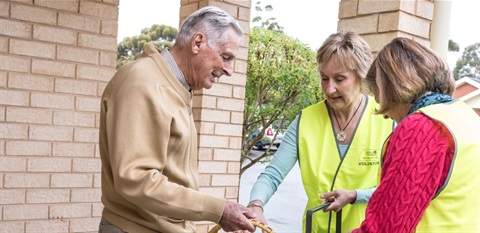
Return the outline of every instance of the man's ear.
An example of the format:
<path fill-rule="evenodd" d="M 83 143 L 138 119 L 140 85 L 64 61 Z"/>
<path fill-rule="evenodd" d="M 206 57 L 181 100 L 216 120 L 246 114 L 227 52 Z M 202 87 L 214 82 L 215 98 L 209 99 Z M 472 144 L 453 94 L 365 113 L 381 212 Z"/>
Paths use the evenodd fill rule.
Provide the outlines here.
<path fill-rule="evenodd" d="M 197 32 L 192 36 L 191 45 L 192 51 L 195 55 L 196 54 L 201 50 L 201 46 L 204 42 L 206 39 L 203 33 Z"/>

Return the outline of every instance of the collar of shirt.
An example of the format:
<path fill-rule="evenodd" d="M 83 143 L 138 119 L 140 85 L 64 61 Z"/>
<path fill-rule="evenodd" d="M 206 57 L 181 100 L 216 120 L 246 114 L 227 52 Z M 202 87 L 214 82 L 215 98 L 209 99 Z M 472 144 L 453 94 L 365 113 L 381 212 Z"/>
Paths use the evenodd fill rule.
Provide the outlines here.
<path fill-rule="evenodd" d="M 166 48 L 161 51 L 160 52 L 165 61 L 176 77 L 185 88 L 190 92 L 191 90 L 191 88 L 187 82 L 182 72 L 178 66 L 170 53 L 168 48 Z"/>

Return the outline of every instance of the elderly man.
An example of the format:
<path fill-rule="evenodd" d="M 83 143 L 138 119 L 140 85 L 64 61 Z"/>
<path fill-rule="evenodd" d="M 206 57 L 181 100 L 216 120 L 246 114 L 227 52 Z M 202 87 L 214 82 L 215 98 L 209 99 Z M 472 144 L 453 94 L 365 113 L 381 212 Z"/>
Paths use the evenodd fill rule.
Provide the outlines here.
<path fill-rule="evenodd" d="M 197 153 L 197 135 L 192 114 L 192 90 L 211 88 L 216 79 L 224 75 L 230 76 L 233 71 L 233 62 L 243 33 L 237 21 L 221 9 L 214 7 L 205 7 L 195 12 L 186 19 L 180 30 L 173 48 L 160 51 L 152 44 L 147 45 L 142 55 L 135 61 L 125 65 L 118 71 L 106 87 L 101 102 L 100 137 L 100 152 L 102 163 L 102 200 L 104 207 L 99 232 L 174 232 L 183 233 L 196 231 L 193 221 L 211 221 L 220 224 L 225 231 L 246 230 L 254 232 L 254 226 L 247 220 L 257 216 L 247 208 L 237 203 L 198 192 Z"/>

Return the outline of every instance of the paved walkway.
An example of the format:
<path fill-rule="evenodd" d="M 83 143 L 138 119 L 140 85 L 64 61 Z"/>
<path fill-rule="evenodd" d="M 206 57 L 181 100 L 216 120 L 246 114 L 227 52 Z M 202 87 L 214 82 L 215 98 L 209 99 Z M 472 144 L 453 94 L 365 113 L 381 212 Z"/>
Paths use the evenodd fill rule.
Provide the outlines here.
<path fill-rule="evenodd" d="M 307 198 L 301 180 L 300 171 L 297 163 L 287 176 L 276 192 L 265 206 L 264 209 L 267 222 L 272 229 L 278 233 L 301 233 L 301 224 L 303 213 L 307 200 Z M 239 203 L 246 205 L 248 202 L 250 191 L 258 176 L 262 172 L 266 166 L 266 164 L 257 163 L 253 166 L 244 172 L 240 180 Z M 257 230 L 256 232 L 261 232 L 261 230 Z"/>

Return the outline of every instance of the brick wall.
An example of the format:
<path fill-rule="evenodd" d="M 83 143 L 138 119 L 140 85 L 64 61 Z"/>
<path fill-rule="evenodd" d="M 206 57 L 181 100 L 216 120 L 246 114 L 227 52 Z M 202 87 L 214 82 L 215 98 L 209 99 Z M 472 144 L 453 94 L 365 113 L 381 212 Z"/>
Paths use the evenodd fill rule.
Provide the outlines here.
<path fill-rule="evenodd" d="M 115 71 L 116 57 L 116 41 L 119 0 L 63 0 L 59 1 L 47 0 L 0 0 L 0 232 L 97 232 L 102 207 L 100 200 L 100 163 L 98 151 L 99 100 L 105 86 Z"/>
<path fill-rule="evenodd" d="M 375 54 L 381 50 L 381 48 L 393 39 L 397 37 L 405 37 L 413 39 L 429 47 L 430 43 L 431 22 L 433 18 L 433 14 L 434 4 L 433 0 L 399 0 L 383 1 L 361 0 L 341 0 L 339 6 L 339 16 L 338 29 L 355 29 L 370 45 L 373 53 Z"/>

